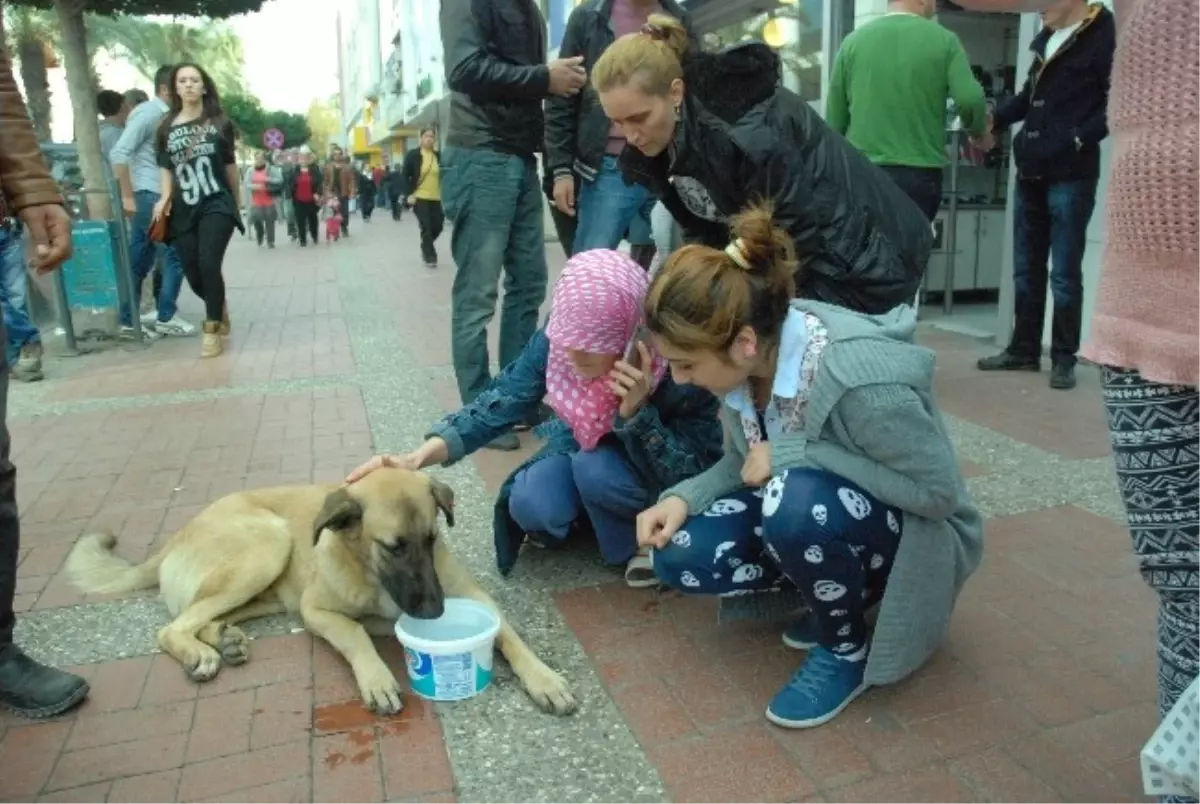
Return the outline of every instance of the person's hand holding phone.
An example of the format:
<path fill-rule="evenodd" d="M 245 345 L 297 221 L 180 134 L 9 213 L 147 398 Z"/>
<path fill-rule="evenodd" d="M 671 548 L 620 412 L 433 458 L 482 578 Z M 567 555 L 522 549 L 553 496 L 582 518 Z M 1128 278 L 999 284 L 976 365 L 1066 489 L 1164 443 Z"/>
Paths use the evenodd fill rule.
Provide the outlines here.
<path fill-rule="evenodd" d="M 618 413 L 624 419 L 631 418 L 644 405 L 650 394 L 650 373 L 642 368 L 651 365 L 651 358 L 648 346 L 640 339 L 635 339 L 630 351 L 637 354 L 635 359 L 632 354 L 627 354 L 625 359 L 617 361 L 610 373 L 610 388 L 621 401 Z"/>

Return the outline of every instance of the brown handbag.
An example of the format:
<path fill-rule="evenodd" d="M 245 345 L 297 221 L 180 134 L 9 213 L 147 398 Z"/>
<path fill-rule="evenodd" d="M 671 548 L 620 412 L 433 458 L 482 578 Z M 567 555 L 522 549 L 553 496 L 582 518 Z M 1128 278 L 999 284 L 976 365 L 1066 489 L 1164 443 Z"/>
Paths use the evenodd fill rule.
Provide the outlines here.
<path fill-rule="evenodd" d="M 159 217 L 152 219 L 147 234 L 148 240 L 153 243 L 165 243 L 168 234 L 172 203 L 173 202 L 169 199 L 162 213 Z"/>

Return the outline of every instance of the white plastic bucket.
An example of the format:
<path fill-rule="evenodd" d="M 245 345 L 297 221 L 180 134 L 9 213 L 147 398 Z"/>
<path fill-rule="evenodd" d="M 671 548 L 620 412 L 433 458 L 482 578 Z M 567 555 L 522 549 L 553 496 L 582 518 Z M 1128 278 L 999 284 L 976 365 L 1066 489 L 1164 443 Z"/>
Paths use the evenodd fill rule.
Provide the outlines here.
<path fill-rule="evenodd" d="M 473 697 L 488 687 L 492 681 L 494 643 L 500 627 L 500 619 L 491 609 L 476 601 L 464 598 L 447 598 L 443 615 L 436 619 L 418 619 L 402 614 L 395 626 L 395 634 L 405 650 L 407 670 L 413 691 L 422 697 L 437 701 L 455 701 Z"/>

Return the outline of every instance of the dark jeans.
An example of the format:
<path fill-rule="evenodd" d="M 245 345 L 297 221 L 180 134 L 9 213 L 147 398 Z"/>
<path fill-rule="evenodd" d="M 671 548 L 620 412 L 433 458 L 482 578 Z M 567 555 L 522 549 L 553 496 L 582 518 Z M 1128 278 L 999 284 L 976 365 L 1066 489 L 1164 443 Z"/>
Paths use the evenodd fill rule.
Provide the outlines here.
<path fill-rule="evenodd" d="M 164 255 L 160 274 L 156 274 L 155 297 L 157 304 L 157 317 L 159 321 L 169 321 L 177 312 L 177 303 L 183 280 L 180 259 L 172 246 L 152 243 L 147 236 L 155 205 L 159 199 L 159 194 L 148 191 L 136 191 L 134 195 L 135 203 L 135 212 L 131 220 L 129 249 L 135 296 L 131 304 L 134 308 L 139 304 L 144 280 L 154 267 L 157 253 Z M 122 305 L 120 312 L 120 325 L 132 326 L 132 313 L 129 305 Z"/>
<path fill-rule="evenodd" d="M 6 420 L 9 376 L 9 362 L 0 353 L 0 647 L 12 642 L 15 621 L 14 606 L 20 534 L 16 495 L 16 470 L 10 459 L 11 442 Z"/>
<path fill-rule="evenodd" d="M 369 221 L 374 210 L 375 206 L 375 199 L 374 195 L 359 195 L 359 207 L 364 221 Z"/>
<path fill-rule="evenodd" d="M 207 321 L 222 321 L 225 302 L 225 287 L 222 271 L 223 258 L 236 225 L 234 219 L 224 214 L 206 214 L 198 220 L 194 228 L 177 236 L 174 245 L 180 256 L 185 276 L 194 293 L 204 301 Z"/>
<path fill-rule="evenodd" d="M 314 243 L 318 242 L 318 207 L 315 201 L 311 202 L 294 201 L 293 203 L 299 240 L 303 246 L 309 237 Z"/>
<path fill-rule="evenodd" d="M 397 221 L 401 220 L 404 207 L 404 200 L 397 196 L 390 198 L 391 202 L 391 213 L 393 220 Z"/>
<path fill-rule="evenodd" d="M 446 147 L 442 154 L 441 169 L 443 207 L 452 222 L 451 248 L 457 269 L 452 290 L 452 357 L 459 391 L 464 405 L 472 401 L 491 381 L 486 327 L 495 315 L 500 275 L 504 274 L 504 294 L 499 343 L 500 366 L 506 366 L 517 358 L 538 326 L 539 307 L 545 298 L 548 273 L 543 240 L 543 198 L 534 159 L 487 150 Z"/>
<path fill-rule="evenodd" d="M 348 225 L 350 214 L 349 197 L 345 196 L 339 196 L 339 210 L 342 218 L 341 227 L 341 233 L 348 236 Z"/>
<path fill-rule="evenodd" d="M 422 258 L 426 264 L 433 264 L 437 262 L 438 256 L 434 244 L 442 232 L 444 224 L 444 214 L 441 202 L 436 200 L 414 199 L 413 211 L 419 225 Z"/>
<path fill-rule="evenodd" d="M 932 168 L 886 165 L 880 165 L 881 168 L 893 181 L 918 207 L 931 223 L 934 220 L 940 207 L 943 188 L 943 171 L 939 168 Z"/>
<path fill-rule="evenodd" d="M 1086 245 L 1086 231 L 1095 205 L 1097 180 L 1053 182 L 1017 180 L 1014 213 L 1014 293 L 1015 321 L 1008 352 L 1017 357 L 1039 359 L 1041 354 L 1048 279 L 1053 298 L 1054 308 L 1051 336 L 1051 360 L 1056 365 L 1074 366 L 1080 344 L 1082 305 L 1082 262 Z"/>

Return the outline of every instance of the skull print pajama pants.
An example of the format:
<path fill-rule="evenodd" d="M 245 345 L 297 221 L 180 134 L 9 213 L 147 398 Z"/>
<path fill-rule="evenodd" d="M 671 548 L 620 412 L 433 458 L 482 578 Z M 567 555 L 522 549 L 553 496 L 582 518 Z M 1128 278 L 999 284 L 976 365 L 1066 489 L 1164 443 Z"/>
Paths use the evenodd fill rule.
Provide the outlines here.
<path fill-rule="evenodd" d="M 773 590 L 790 581 L 803 595 L 819 625 L 821 646 L 850 661 L 865 659 L 867 638 L 864 612 L 881 598 L 901 537 L 904 516 L 899 509 L 887 506 L 850 481 L 819 469 L 794 469 L 775 477 L 762 489 L 744 489 L 721 498 L 702 514 L 689 518 L 663 549 L 654 552 L 653 567 L 660 582 L 685 593 L 730 596 Z"/>

